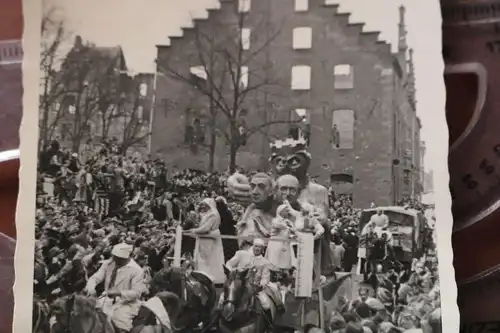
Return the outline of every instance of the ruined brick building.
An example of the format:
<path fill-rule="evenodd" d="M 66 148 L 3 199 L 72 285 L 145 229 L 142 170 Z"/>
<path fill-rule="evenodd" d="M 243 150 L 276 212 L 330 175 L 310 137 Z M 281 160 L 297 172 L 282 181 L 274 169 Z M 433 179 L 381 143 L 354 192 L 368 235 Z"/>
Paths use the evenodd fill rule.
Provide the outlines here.
<path fill-rule="evenodd" d="M 327 4 L 322 0 L 221 0 L 220 8 L 209 9 L 207 18 L 193 19 L 192 26 L 184 28 L 182 36 L 172 37 L 170 46 L 158 45 L 157 70 L 151 127 L 152 133 L 150 147 L 152 155 L 165 159 L 171 168 L 190 168 L 221 171 L 227 170 L 231 156 L 231 141 L 235 126 L 241 126 L 244 140 L 237 145 L 236 164 L 251 169 L 266 169 L 270 141 L 290 135 L 305 135 L 313 158 L 310 172 L 320 183 L 333 186 L 338 191 L 352 191 L 355 207 L 367 207 L 373 202 L 377 205 L 391 205 L 406 197 L 418 197 L 422 190 L 422 144 L 420 140 L 420 121 L 416 114 L 415 85 L 412 50 L 408 50 L 404 18 L 406 9 L 400 7 L 399 43 L 397 53 L 391 52 L 391 45 L 379 39 L 379 32 L 364 32 L 362 24 L 349 22 L 349 13 L 340 13 L 337 5 Z M 225 67 L 237 69 L 217 75 Z M 225 127 L 215 128 L 214 118 Z M 208 85 L 211 95 L 205 93 Z"/>
<path fill-rule="evenodd" d="M 73 46 L 63 59 L 61 68 L 49 74 L 43 71 L 41 100 L 40 113 L 40 141 L 47 144 L 55 138 L 65 147 L 78 151 L 84 145 L 91 144 L 97 148 L 105 140 L 115 139 L 127 149 L 145 151 L 147 147 L 153 83 L 154 74 L 142 73 L 132 75 L 127 66 L 126 59 L 120 46 L 96 46 L 85 42 L 77 35 Z"/>

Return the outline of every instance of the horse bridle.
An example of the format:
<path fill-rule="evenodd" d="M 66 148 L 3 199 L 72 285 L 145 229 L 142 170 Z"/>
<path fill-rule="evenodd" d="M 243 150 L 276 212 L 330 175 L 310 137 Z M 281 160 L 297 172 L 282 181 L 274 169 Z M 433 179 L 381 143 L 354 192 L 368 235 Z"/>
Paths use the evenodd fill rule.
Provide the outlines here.
<path fill-rule="evenodd" d="M 274 325 L 271 320 L 268 319 L 265 312 L 265 311 L 261 304 L 260 306 L 252 310 L 253 311 L 258 314 L 262 315 L 267 322 L 271 328 L 275 326 Z M 224 305 L 228 304 L 232 304 L 235 308 L 237 307 L 236 300 L 236 299 L 234 300 L 224 300 L 222 304 Z M 256 298 L 256 295 L 255 296 Z"/>

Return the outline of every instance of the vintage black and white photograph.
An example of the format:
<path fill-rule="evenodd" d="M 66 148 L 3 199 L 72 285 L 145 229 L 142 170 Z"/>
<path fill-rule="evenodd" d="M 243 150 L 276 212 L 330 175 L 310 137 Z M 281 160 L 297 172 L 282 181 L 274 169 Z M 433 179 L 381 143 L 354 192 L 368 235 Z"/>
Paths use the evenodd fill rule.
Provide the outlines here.
<path fill-rule="evenodd" d="M 32 332 L 37 333 L 295 332 L 380 333 L 409 332 L 442 333 L 442 311 L 456 300 L 441 296 L 446 288 L 455 289 L 454 281 L 440 279 L 443 263 L 452 270 L 451 262 L 441 260 L 441 251 L 451 251 L 450 241 L 437 236 L 435 178 L 436 171 L 446 164 L 447 139 L 435 139 L 436 133 L 448 133 L 442 108 L 432 94 L 443 94 L 439 31 L 441 25 L 438 1 L 358 0 L 196 0 L 180 2 L 169 0 L 44 0 L 41 27 L 37 170 Z"/>

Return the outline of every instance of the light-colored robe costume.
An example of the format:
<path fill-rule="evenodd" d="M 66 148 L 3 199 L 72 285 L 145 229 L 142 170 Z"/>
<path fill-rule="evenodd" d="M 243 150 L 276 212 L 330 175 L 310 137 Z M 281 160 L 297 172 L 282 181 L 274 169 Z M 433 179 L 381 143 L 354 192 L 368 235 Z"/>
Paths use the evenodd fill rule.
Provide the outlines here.
<path fill-rule="evenodd" d="M 91 276 L 87 283 L 87 287 L 94 290 L 97 285 L 104 281 L 104 292 L 97 302 L 97 307 L 101 309 L 110 319 L 117 328 L 127 331 L 131 331 L 133 318 L 138 314 L 141 305 L 140 298 L 146 291 L 146 287 L 143 280 L 143 270 L 134 260 L 130 260 L 125 266 L 118 268 L 114 285 L 110 285 L 113 271 L 116 263 L 112 260 L 106 260 L 95 274 Z M 112 289 L 121 292 L 121 297 L 110 298 L 106 296 L 106 292 Z"/>
<path fill-rule="evenodd" d="M 220 227 L 220 216 L 218 212 L 215 200 L 208 198 L 201 201 L 210 207 L 210 211 L 201 214 L 201 220 L 199 226 L 192 230 L 193 233 L 202 236 L 204 235 L 217 236 L 214 238 L 197 237 L 194 252 L 194 258 L 196 270 L 202 272 L 210 277 L 215 284 L 221 284 L 225 282 L 224 263 L 224 256 L 222 240 L 220 237 L 219 225 Z"/>
<path fill-rule="evenodd" d="M 281 240 L 270 240 L 267 247 L 266 254 L 267 259 L 275 266 L 280 269 L 290 269 L 295 264 L 295 260 L 291 242 L 285 242 Z M 286 218 L 282 213 L 284 208 L 289 204 L 284 204 L 277 208 L 277 215 L 272 222 L 272 236 L 287 239 L 291 239 L 296 237 L 295 223 Z"/>
<path fill-rule="evenodd" d="M 328 217 L 329 207 L 329 200 L 327 188 L 321 185 L 311 181 L 308 181 L 307 185 L 301 190 L 298 201 L 302 204 L 309 204 L 315 207 L 315 211 L 314 213 L 316 220 L 324 227 L 324 236 L 319 241 L 319 249 L 321 252 L 321 261 L 320 266 L 322 275 L 330 275 L 335 272 L 335 268 L 333 264 L 333 254 L 330 248 L 330 230 Z"/>
<path fill-rule="evenodd" d="M 317 233 L 322 233 L 325 231 L 315 218 L 315 207 L 307 203 L 302 204 L 302 208 L 308 212 L 306 216 L 301 212 L 295 211 L 290 205 L 288 201 L 285 201 L 285 203 L 279 206 L 277 210 L 277 217 L 273 221 L 274 236 L 281 238 L 288 238 L 292 239 L 297 237 L 296 231 L 301 232 L 310 230 L 312 228 Z M 280 240 L 270 240 L 267 249 L 266 256 L 273 265 L 281 269 L 288 269 L 296 265 L 296 258 L 293 251 L 291 242 L 284 242 Z M 295 217 L 293 222 L 283 214 L 284 207 L 289 207 L 289 212 Z M 305 222 L 307 218 L 308 223 Z"/>

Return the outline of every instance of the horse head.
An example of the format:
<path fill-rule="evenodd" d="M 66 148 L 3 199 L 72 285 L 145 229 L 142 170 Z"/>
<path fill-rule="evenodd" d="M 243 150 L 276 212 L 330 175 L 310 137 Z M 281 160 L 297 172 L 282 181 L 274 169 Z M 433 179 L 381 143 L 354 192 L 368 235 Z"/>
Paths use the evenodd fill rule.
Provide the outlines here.
<path fill-rule="evenodd" d="M 54 333 L 59 333 L 66 332 L 70 326 L 71 318 L 71 313 L 73 308 L 74 300 L 74 295 L 68 295 L 55 300 L 51 306 L 50 315 L 49 321 L 50 331 Z"/>
<path fill-rule="evenodd" d="M 96 307 L 95 300 L 75 293 L 61 298 L 55 301 L 52 306 L 51 311 L 50 321 L 49 321 L 52 333 L 61 333 L 70 331 L 73 332 L 80 332 L 75 324 L 88 321 L 92 321 L 92 326 L 95 326 L 96 318 Z"/>
<path fill-rule="evenodd" d="M 236 270 L 230 271 L 225 267 L 224 268 L 227 277 L 223 288 L 224 298 L 222 315 L 228 322 L 232 319 L 237 309 L 243 307 L 250 299 L 253 295 L 253 289 L 251 283 L 252 270 L 247 268 L 247 269 L 240 271 Z"/>
<path fill-rule="evenodd" d="M 172 292 L 176 294 L 180 298 L 182 294 L 182 282 L 184 278 L 184 272 L 181 268 L 173 267 L 168 267 L 168 268 L 161 270 L 155 278 L 155 280 L 159 281 L 160 286 L 157 286 L 158 292 L 165 291 Z"/>

